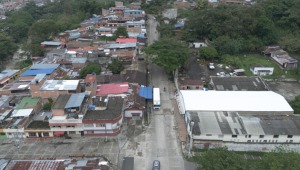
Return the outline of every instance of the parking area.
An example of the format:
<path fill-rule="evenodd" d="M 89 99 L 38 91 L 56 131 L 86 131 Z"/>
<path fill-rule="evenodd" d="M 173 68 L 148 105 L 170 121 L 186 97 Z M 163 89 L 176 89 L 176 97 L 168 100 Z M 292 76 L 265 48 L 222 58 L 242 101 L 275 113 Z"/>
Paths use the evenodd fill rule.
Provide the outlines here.
<path fill-rule="evenodd" d="M 19 143 L 17 139 L 0 139 L 0 158 L 17 159 L 61 159 L 73 157 L 83 157 L 81 156 L 90 157 L 94 157 L 99 156 L 107 158 L 113 165 L 118 165 L 118 157 L 123 158 L 124 152 L 121 147 L 121 143 L 119 144 L 117 139 L 111 139 L 105 140 L 105 139 L 89 137 L 90 138 L 78 138 L 68 139 L 60 138 L 38 139 L 19 139 Z"/>

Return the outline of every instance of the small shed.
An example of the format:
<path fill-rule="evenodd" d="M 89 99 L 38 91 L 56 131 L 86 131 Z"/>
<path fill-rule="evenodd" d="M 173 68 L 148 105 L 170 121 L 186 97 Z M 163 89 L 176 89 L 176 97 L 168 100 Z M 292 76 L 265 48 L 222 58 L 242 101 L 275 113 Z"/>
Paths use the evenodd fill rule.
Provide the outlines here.
<path fill-rule="evenodd" d="M 265 67 L 261 65 L 256 65 L 258 66 L 254 66 L 250 68 L 250 71 L 255 75 L 261 76 L 265 76 L 272 75 L 274 70 L 274 67 Z"/>

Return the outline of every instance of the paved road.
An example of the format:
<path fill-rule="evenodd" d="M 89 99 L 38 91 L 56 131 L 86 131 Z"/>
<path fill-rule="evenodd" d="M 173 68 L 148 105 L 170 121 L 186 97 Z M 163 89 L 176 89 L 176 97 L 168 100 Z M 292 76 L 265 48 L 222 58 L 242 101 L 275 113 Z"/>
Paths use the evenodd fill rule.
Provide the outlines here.
<path fill-rule="evenodd" d="M 152 164 L 153 160 L 157 160 L 161 161 L 161 169 L 166 170 L 184 170 L 184 161 L 182 155 L 181 148 L 178 142 L 177 134 L 176 129 L 176 124 L 173 113 L 174 107 L 171 100 L 173 99 L 174 95 L 175 88 L 173 82 L 168 80 L 168 76 L 163 69 L 155 65 L 151 64 L 149 65 L 150 79 L 150 85 L 161 88 L 161 109 L 158 111 L 152 111 L 150 125 L 146 128 L 145 133 L 143 133 L 134 139 L 138 144 L 135 151 L 131 153 L 135 158 L 135 170 L 149 170 L 152 168 Z M 150 15 L 148 18 L 148 44 L 150 44 L 159 39 L 159 35 L 156 29 L 157 23 L 153 16 Z M 127 155 L 130 155 L 130 151 L 127 150 Z M 164 92 L 164 86 L 167 89 Z"/>

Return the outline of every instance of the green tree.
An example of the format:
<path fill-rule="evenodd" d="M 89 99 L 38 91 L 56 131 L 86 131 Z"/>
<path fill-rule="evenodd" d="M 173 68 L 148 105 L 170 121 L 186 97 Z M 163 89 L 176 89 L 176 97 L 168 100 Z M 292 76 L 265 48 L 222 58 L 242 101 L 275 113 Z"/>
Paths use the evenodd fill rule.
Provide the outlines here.
<path fill-rule="evenodd" d="M 4 60 L 8 59 L 8 57 L 14 54 L 14 53 L 17 49 L 17 45 L 15 44 L 13 39 L 6 34 L 4 33 L 0 33 L 0 61 L 4 61 Z"/>
<path fill-rule="evenodd" d="M 111 71 L 112 71 L 113 74 L 119 74 L 122 70 L 123 72 L 124 68 L 121 62 L 117 59 L 112 59 L 112 63 L 108 65 L 108 69 Z"/>
<path fill-rule="evenodd" d="M 242 45 L 240 41 L 235 39 L 232 39 L 228 36 L 221 36 L 219 37 L 213 41 L 213 43 L 219 54 L 223 55 L 226 54 L 232 55 L 237 54 L 242 51 Z"/>
<path fill-rule="evenodd" d="M 300 95 L 298 96 L 294 99 L 294 100 L 290 102 L 291 107 L 294 109 L 294 113 L 296 114 L 300 114 Z"/>
<path fill-rule="evenodd" d="M 276 149 L 276 150 L 264 155 L 262 158 L 262 162 L 260 164 L 260 169 L 277 170 L 295 170 L 300 169 L 300 163 L 299 165 L 300 158 L 300 154 L 295 152 L 286 150 L 282 148 L 281 148 Z"/>
<path fill-rule="evenodd" d="M 161 40 L 155 42 L 149 46 L 143 49 L 150 61 L 164 68 L 167 73 L 171 73 L 177 69 L 183 66 L 190 56 L 190 51 L 186 44 L 183 43 L 179 41 L 172 39 L 167 39 L 163 38 L 165 39 L 159 39 Z"/>
<path fill-rule="evenodd" d="M 128 35 L 128 31 L 127 33 L 126 27 L 121 26 L 119 27 L 118 27 L 116 31 L 114 33 L 114 37 L 116 38 L 120 37 L 124 37 L 128 38 L 129 36 Z"/>
<path fill-rule="evenodd" d="M 54 20 L 40 20 L 32 25 L 29 31 L 29 35 L 32 42 L 32 43 L 36 44 L 37 42 L 38 44 L 42 41 L 47 40 L 51 40 L 54 36 L 55 35 L 59 32 L 59 28 Z"/>
<path fill-rule="evenodd" d="M 242 170 L 246 169 L 246 161 L 239 155 L 234 152 L 230 151 L 229 152 L 227 148 L 218 148 L 214 149 L 210 149 L 204 153 L 203 154 L 203 155 L 196 157 L 195 160 L 201 164 L 201 169 L 208 170 Z"/>
<path fill-rule="evenodd" d="M 101 68 L 99 64 L 95 63 L 88 63 L 80 72 L 80 76 L 81 78 L 85 78 L 87 74 L 93 74 L 91 73 L 99 74 L 101 72 Z"/>
<path fill-rule="evenodd" d="M 200 47 L 199 54 L 200 52 L 200 57 L 202 57 L 207 60 L 214 60 L 214 57 L 215 59 L 218 55 L 218 53 L 216 49 L 212 47 L 202 47 L 201 49 Z"/>

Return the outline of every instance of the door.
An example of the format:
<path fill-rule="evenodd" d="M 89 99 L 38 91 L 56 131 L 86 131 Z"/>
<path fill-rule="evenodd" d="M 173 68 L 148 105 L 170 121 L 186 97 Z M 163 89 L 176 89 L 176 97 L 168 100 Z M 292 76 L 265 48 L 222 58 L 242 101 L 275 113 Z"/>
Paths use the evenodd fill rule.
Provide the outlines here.
<path fill-rule="evenodd" d="M 38 137 L 42 137 L 42 133 L 40 132 L 38 132 Z"/>

